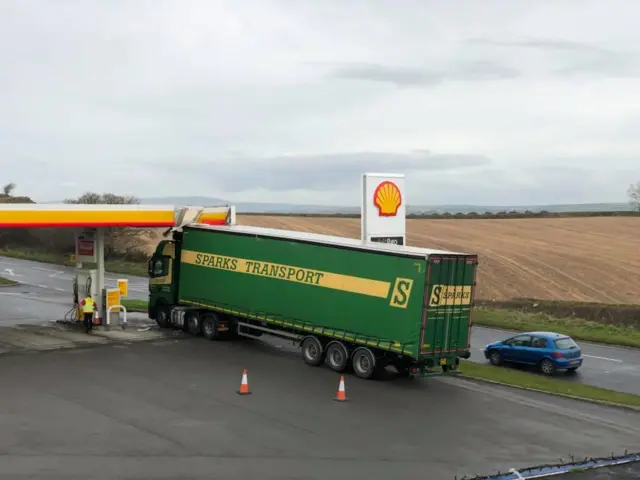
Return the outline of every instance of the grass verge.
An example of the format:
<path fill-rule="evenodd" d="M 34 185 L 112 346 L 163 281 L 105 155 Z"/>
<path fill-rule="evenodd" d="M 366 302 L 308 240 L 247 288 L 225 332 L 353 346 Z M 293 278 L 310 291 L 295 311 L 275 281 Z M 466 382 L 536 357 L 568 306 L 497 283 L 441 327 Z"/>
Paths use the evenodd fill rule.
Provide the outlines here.
<path fill-rule="evenodd" d="M 63 255 L 37 251 L 1 248 L 0 251 L 0 256 L 4 256 L 8 257 L 58 265 L 73 266 L 76 264 L 69 261 L 69 255 Z M 147 276 L 147 264 L 142 262 L 134 262 L 119 260 L 105 260 L 105 270 L 111 273 L 118 273 L 135 276 Z"/>
<path fill-rule="evenodd" d="M 575 339 L 597 343 L 640 348 L 640 329 L 625 325 L 607 324 L 575 318 L 558 318 L 542 313 L 529 313 L 477 307 L 473 313 L 473 321 L 474 325 L 498 328 L 517 331 L 552 331 L 568 335 Z"/>
<path fill-rule="evenodd" d="M 610 390 L 580 383 L 575 383 L 556 377 L 546 377 L 536 374 L 517 370 L 513 368 L 501 366 L 500 367 L 463 360 L 460 366 L 463 377 L 494 381 L 518 387 L 534 389 L 550 393 L 570 396 L 588 400 L 613 403 L 640 408 L 640 396 Z"/>
<path fill-rule="evenodd" d="M 12 280 L 0 276 L 0 287 L 5 286 L 10 286 L 15 285 L 19 282 L 16 282 Z"/>
<path fill-rule="evenodd" d="M 129 312 L 142 312 L 147 313 L 147 308 L 148 302 L 145 300 L 122 300 L 121 303 L 127 310 Z"/>

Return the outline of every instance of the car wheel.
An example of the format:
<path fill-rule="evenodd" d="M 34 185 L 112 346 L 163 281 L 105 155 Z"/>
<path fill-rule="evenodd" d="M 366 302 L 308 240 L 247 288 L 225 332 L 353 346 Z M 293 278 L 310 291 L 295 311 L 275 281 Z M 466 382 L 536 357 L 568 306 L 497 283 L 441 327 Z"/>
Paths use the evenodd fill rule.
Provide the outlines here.
<path fill-rule="evenodd" d="M 497 366 L 502 364 L 502 356 L 499 351 L 494 350 L 490 352 L 489 357 L 490 363 Z"/>
<path fill-rule="evenodd" d="M 552 361 L 548 359 L 543 359 L 540 365 L 540 369 L 544 375 L 552 375 L 554 374 L 556 369 L 555 365 Z"/>

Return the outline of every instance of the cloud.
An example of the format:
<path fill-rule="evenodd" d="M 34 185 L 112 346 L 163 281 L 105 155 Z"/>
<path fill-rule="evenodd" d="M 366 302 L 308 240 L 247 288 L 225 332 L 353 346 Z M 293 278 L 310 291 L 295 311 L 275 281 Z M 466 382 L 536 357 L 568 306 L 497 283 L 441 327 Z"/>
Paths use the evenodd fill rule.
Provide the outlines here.
<path fill-rule="evenodd" d="M 490 159 L 480 155 L 432 154 L 425 150 L 415 150 L 407 153 L 363 152 L 305 155 L 290 155 L 265 158 L 230 158 L 223 162 L 212 163 L 193 160 L 177 163 L 163 162 L 162 166 L 169 171 L 175 172 L 175 176 L 188 181 L 203 177 L 210 178 L 214 183 L 227 192 L 234 193 L 260 188 L 276 192 L 295 190 L 307 190 L 316 192 L 333 191 L 352 187 L 364 172 L 397 172 L 412 175 L 433 171 L 458 171 L 462 169 L 490 165 Z M 160 163 L 155 163 L 153 167 L 158 168 Z"/>
<path fill-rule="evenodd" d="M 563 51 L 582 53 L 593 53 L 593 52 L 610 54 L 611 52 L 605 49 L 595 46 L 587 44 L 559 39 L 541 39 L 519 40 L 497 40 L 486 38 L 471 38 L 466 41 L 472 44 L 481 45 L 485 45 L 503 47 L 528 48 Z"/>
<path fill-rule="evenodd" d="M 558 67 L 551 67 L 550 71 L 554 74 L 570 76 L 587 74 L 600 76 L 635 77 L 640 76 L 640 55 L 636 52 L 628 52 L 615 50 L 595 45 L 561 39 L 551 39 L 537 38 L 525 40 L 498 40 L 486 38 L 472 38 L 467 40 L 468 44 L 483 46 L 538 50 L 548 52 L 559 56 L 554 60 L 562 65 Z"/>
<path fill-rule="evenodd" d="M 407 0 L 401 9 L 391 0 L 359 2 L 292 2 L 284 0 L 188 0 L 141 0 L 134 2 L 59 2 L 45 0 L 0 2 L 0 164 L 6 180 L 17 183 L 17 192 L 43 201 L 77 196 L 87 188 L 143 197 L 199 195 L 250 201 L 358 203 L 360 174 L 375 170 L 406 172 L 411 201 L 422 203 L 498 203 L 624 200 L 629 180 L 640 178 L 637 85 L 640 32 L 636 25 L 640 4 L 626 0 L 563 2 L 543 0 L 522 6 L 510 0 L 456 3 Z M 92 176 L 89 186 L 80 181 L 88 172 Z M 429 151 L 412 151 L 413 146 L 427 146 Z"/>
<path fill-rule="evenodd" d="M 337 78 L 391 83 L 397 86 L 434 86 L 449 81 L 461 81 L 465 82 L 498 80 L 515 78 L 519 76 L 518 70 L 501 65 L 485 60 L 479 60 L 452 66 L 446 69 L 437 69 L 370 64 L 349 64 L 336 68 L 332 74 Z"/>

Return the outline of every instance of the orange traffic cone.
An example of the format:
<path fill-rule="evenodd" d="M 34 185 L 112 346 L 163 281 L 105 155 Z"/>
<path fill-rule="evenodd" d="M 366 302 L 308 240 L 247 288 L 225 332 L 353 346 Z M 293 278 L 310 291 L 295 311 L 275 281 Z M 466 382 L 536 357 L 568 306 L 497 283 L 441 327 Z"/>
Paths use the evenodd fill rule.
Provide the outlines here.
<path fill-rule="evenodd" d="M 341 376 L 336 396 L 333 400 L 343 402 L 348 401 L 346 394 L 344 378 L 344 376 Z"/>
<path fill-rule="evenodd" d="M 240 388 L 240 390 L 236 392 L 241 395 L 248 395 L 252 393 L 249 389 L 247 371 L 247 369 L 244 369 L 242 374 L 242 378 Z"/>

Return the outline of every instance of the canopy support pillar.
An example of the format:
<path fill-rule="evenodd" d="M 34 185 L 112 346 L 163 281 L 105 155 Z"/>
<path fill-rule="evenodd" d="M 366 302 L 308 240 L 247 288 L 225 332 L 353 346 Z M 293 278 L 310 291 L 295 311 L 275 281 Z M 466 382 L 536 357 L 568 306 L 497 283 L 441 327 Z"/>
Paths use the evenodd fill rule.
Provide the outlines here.
<path fill-rule="evenodd" d="M 97 312 L 99 312 L 101 325 L 106 325 L 106 312 L 104 308 L 105 304 L 104 294 L 105 296 L 105 235 L 104 228 L 96 228 L 96 253 L 97 283 L 96 289 L 97 293 L 96 304 L 97 302 Z"/>

